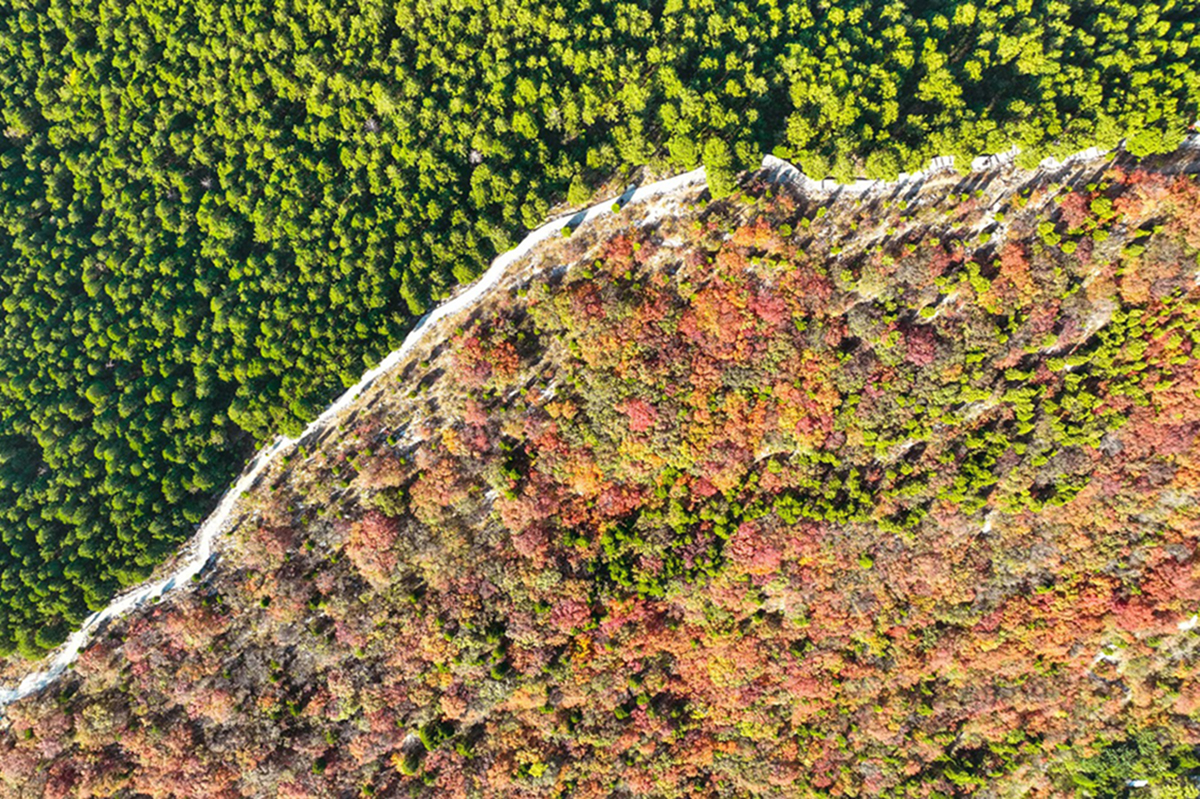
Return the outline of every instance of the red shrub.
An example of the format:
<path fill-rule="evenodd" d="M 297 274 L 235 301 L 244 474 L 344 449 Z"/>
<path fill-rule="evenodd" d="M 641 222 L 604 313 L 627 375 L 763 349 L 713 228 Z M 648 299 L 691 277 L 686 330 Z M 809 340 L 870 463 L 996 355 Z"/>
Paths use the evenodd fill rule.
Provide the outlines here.
<path fill-rule="evenodd" d="M 390 583 L 391 574 L 397 564 L 397 555 L 392 549 L 400 531 L 397 521 L 375 510 L 370 510 L 352 528 L 345 547 L 346 554 L 366 579 L 378 588 Z"/>

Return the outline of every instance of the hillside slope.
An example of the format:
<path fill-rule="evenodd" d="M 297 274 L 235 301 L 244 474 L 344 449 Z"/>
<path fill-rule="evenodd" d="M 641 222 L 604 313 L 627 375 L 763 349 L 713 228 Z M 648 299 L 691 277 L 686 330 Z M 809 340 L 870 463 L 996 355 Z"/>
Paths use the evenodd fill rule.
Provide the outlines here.
<path fill-rule="evenodd" d="M 1175 789 L 1197 739 L 1196 632 L 1181 625 L 1200 607 L 1195 554 L 1200 476 L 1200 293 L 1196 289 L 1200 187 L 1192 177 L 1092 160 L 1049 182 L 1008 169 L 913 190 L 828 200 L 754 178 L 721 203 L 694 190 L 539 246 L 481 305 L 367 391 L 341 427 L 304 443 L 254 490 L 250 516 L 194 590 L 112 626 L 52 693 L 13 705 L 0 747 L 0 785 L 10 795 L 342 796 L 346 795 L 715 796 L 903 795 L 1116 792 L 1134 777 Z"/>
<path fill-rule="evenodd" d="M 138 584 L 188 537 L 256 448 L 280 432 L 293 436 L 362 371 L 397 346 L 418 318 L 564 200 L 579 206 L 613 182 L 707 165 L 715 194 L 730 189 L 735 174 L 777 148 L 816 177 L 891 176 L 947 152 L 969 158 L 1018 146 L 1028 160 L 1126 141 L 1135 155 L 1171 151 L 1200 112 L 1198 0 L 1063 3 L 1056 0 L 891 0 L 598 2 L 594 0 L 384 0 L 227 3 L 210 0 L 9 0 L 0 7 L 0 494 L 0 653 L 39 658 L 124 587 Z"/>

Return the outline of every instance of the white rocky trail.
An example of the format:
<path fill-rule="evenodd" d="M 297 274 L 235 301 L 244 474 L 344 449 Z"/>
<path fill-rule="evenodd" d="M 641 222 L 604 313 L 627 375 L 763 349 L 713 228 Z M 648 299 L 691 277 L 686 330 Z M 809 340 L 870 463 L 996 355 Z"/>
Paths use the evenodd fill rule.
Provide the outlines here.
<path fill-rule="evenodd" d="M 470 308 L 482 300 L 513 263 L 529 253 L 537 244 L 559 235 L 568 224 L 573 227 L 612 213 L 612 199 L 552 221 L 531 232 L 514 248 L 497 257 L 486 272 L 465 291 L 429 312 L 408 335 L 401 346 L 368 371 L 309 424 L 297 439 L 280 436 L 257 454 L 184 548 L 186 555 L 174 572 L 164 577 L 149 581 L 116 597 L 108 606 L 94 613 L 52 655 L 44 669 L 29 674 L 14 688 L 0 689 L 0 709 L 49 685 L 75 661 L 95 631 L 105 624 L 191 581 L 207 564 L 212 554 L 215 540 L 226 527 L 241 497 L 273 462 L 305 437 L 323 430 L 378 378 L 394 368 L 443 319 Z M 624 205 L 642 202 L 657 196 L 704 184 L 706 172 L 702 168 L 638 188 L 624 197 Z"/>
<path fill-rule="evenodd" d="M 322 431 L 372 383 L 401 362 L 441 320 L 478 304 L 499 281 L 511 265 L 529 253 L 538 244 L 557 235 L 567 226 L 575 227 L 613 213 L 614 200 L 609 200 L 549 222 L 531 232 L 514 248 L 498 256 L 483 275 L 465 291 L 428 313 L 407 336 L 402 344 L 341 395 L 305 429 L 298 440 L 280 436 L 256 455 L 233 486 L 226 493 L 183 550 L 185 555 L 173 573 L 144 583 L 116 597 L 108 606 L 96 612 L 53 653 L 42 669 L 26 675 L 16 687 L 0 689 L 0 713 L 6 706 L 50 685 L 76 660 L 93 635 L 101 626 L 189 582 L 205 567 L 213 553 L 214 542 L 227 525 L 241 497 L 275 460 L 308 435 Z M 900 175 L 896 181 L 860 180 L 846 184 L 811 179 L 784 160 L 768 154 L 761 165 L 771 181 L 792 183 L 808 193 L 825 195 L 837 191 L 855 194 L 901 186 L 915 186 L 933 175 L 953 168 L 953 156 L 935 157 L 926 171 Z M 621 207 L 707 183 L 704 167 L 634 189 L 621 197 Z M 985 171 L 1011 163 L 1016 150 L 998 155 L 974 159 L 972 171 Z M 1041 168 L 1054 170 L 1073 162 L 1099 157 L 1105 153 L 1093 147 L 1059 161 L 1046 158 Z M 1195 146 L 1199 137 L 1192 135 L 1184 146 Z"/>

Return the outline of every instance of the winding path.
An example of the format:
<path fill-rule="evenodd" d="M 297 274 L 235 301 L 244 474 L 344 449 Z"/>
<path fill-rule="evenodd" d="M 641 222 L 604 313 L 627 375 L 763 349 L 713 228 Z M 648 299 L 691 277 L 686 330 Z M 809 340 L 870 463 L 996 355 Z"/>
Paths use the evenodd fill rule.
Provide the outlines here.
<path fill-rule="evenodd" d="M 321 432 L 379 377 L 395 367 L 441 320 L 474 306 L 488 294 L 512 264 L 528 254 L 537 244 L 561 234 L 563 227 L 575 227 L 613 213 L 613 199 L 547 223 L 528 234 L 515 248 L 498 256 L 486 272 L 469 288 L 424 316 L 401 344 L 322 412 L 296 439 L 280 436 L 257 454 L 182 551 L 186 553 L 174 573 L 147 582 L 116 597 L 107 607 L 92 614 L 52 655 L 44 669 L 27 674 L 15 688 L 0 689 L 0 712 L 11 703 L 43 689 L 57 679 L 77 658 L 99 627 L 191 581 L 205 567 L 213 553 L 214 543 L 231 518 L 240 498 L 278 457 L 308 435 Z M 795 183 L 801 190 L 815 194 L 828 194 L 838 191 L 854 194 L 921 183 L 930 176 L 953 168 L 954 160 L 950 155 L 934 158 L 928 169 L 910 174 L 901 174 L 896 181 L 858 180 L 848 184 L 810 179 L 785 160 L 768 154 L 761 165 L 771 181 Z M 620 207 L 707 183 L 704 167 L 631 190 L 618 199 Z M 1061 160 L 1047 159 L 1040 166 L 1048 171 L 1103 155 L 1103 151 L 1092 147 Z M 1016 150 L 973 160 L 973 172 L 990 170 L 1011 163 Z M 1194 134 L 1183 146 L 1194 146 L 1200 142 Z M 1179 625 L 1195 624 L 1194 619 Z"/>
<path fill-rule="evenodd" d="M 310 434 L 321 432 L 378 378 L 396 366 L 441 320 L 476 305 L 501 278 L 511 265 L 529 253 L 537 244 L 561 234 L 562 229 L 569 225 L 574 228 L 586 222 L 611 214 L 614 201 L 610 199 L 579 212 L 551 221 L 531 232 L 514 248 L 497 257 L 486 272 L 468 289 L 425 315 L 400 346 L 367 372 L 309 424 L 297 439 L 280 436 L 257 454 L 185 547 L 187 554 L 173 573 L 145 583 L 117 597 L 105 608 L 92 614 L 53 654 L 43 670 L 30 673 L 14 688 L 0 689 L 0 709 L 49 685 L 75 661 L 95 631 L 105 624 L 191 581 L 205 567 L 213 552 L 214 542 L 227 525 L 241 497 L 276 459 Z M 623 206 L 705 183 L 705 170 L 701 168 L 696 170 L 638 188 L 623 195 L 620 202 Z"/>

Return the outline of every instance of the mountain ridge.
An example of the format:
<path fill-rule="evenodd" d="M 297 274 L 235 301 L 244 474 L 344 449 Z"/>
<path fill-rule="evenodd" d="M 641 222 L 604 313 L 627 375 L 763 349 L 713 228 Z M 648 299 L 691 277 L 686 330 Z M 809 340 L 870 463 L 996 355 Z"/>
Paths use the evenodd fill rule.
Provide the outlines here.
<path fill-rule="evenodd" d="M 209 563 L 216 538 L 222 534 L 239 498 L 249 490 L 276 456 L 294 448 L 310 436 L 322 434 L 336 416 L 348 408 L 360 394 L 397 365 L 443 319 L 470 308 L 504 277 L 506 271 L 538 245 L 566 228 L 574 229 L 630 205 L 638 204 L 657 196 L 689 189 L 705 182 L 705 167 L 640 186 L 631 186 L 623 195 L 563 215 L 528 233 L 517 246 L 497 256 L 480 278 L 423 316 L 399 348 L 395 349 L 329 405 L 295 440 L 281 435 L 253 457 L 213 511 L 169 563 L 173 564 L 182 556 L 185 563 L 175 566 L 166 576 L 154 577 L 117 595 L 106 608 L 95 612 L 57 649 L 48 654 L 49 669 L 27 673 L 14 688 L 0 688 L 0 713 L 10 704 L 45 688 L 70 666 L 90 640 L 91 632 L 191 580 Z M 894 181 L 858 179 L 848 184 L 812 179 L 784 159 L 767 154 L 759 171 L 772 182 L 788 181 L 809 194 L 861 193 L 901 188 L 918 190 L 929 177 L 954 170 L 954 155 L 933 158 L 928 168 L 916 173 L 903 173 Z M 1063 169 L 1075 163 L 1107 157 L 1109 152 L 1090 147 L 1060 159 L 1046 157 L 1035 172 L 1021 171 L 1030 176 Z M 965 175 L 989 172 L 1013 164 L 1017 149 L 1005 153 L 975 158 Z M 1176 153 L 1181 153 L 1200 145 L 1200 134 L 1191 134 Z"/>
<path fill-rule="evenodd" d="M 731 198 L 711 202 L 700 190 L 546 239 L 436 341 L 426 337 L 391 376 L 364 391 L 340 424 L 273 465 L 244 503 L 247 522 L 222 541 L 221 567 L 204 572 L 195 588 L 109 626 L 57 689 L 9 706 L 10 728 L 0 739 L 0 786 L 44 792 L 318 796 L 346 794 L 612 796 L 1000 793 L 1028 785 L 1040 796 L 1142 776 L 1166 790 L 1188 774 L 1197 636 L 1179 625 L 1200 603 L 1195 555 L 1197 450 L 1195 234 L 1200 195 L 1193 178 L 1166 176 L 1119 157 L 1036 178 L 998 169 L 987 179 L 930 181 L 919 191 L 819 199 L 752 174 Z"/>

